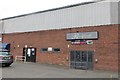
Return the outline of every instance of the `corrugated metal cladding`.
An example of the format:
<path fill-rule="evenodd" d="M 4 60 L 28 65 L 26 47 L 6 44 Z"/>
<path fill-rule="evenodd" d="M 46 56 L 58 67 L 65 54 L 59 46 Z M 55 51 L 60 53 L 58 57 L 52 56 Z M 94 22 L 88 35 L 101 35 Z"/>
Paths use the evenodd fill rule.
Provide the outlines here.
<path fill-rule="evenodd" d="M 120 1 L 118 4 L 118 19 L 120 25 Z"/>
<path fill-rule="evenodd" d="M 2 20 L 0 20 L 0 36 L 2 33 Z"/>
<path fill-rule="evenodd" d="M 116 2 L 116 5 L 112 5 L 111 6 L 112 2 L 106 2 L 102 1 L 100 2 L 94 3 L 82 5 L 77 6 L 68 8 L 60 9 L 52 11 L 45 12 L 41 13 L 33 14 L 25 16 L 14 18 L 4 20 L 4 33 L 9 33 L 20 32 L 37 31 L 41 30 L 56 29 L 68 28 L 79 27 L 92 26 L 101 25 L 114 24 L 118 24 L 118 15 L 116 15 L 118 12 L 118 6 Z M 113 7 L 112 9 L 110 8 Z M 115 15 L 116 17 L 113 16 Z"/>
<path fill-rule="evenodd" d="M 2 21 L 0 19 L 0 43 L 2 43 Z"/>

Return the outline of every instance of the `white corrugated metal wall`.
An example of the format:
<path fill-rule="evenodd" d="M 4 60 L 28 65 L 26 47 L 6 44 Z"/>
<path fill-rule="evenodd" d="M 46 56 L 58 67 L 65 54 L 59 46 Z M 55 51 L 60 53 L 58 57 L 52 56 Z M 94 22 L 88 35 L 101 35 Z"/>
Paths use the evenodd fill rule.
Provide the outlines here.
<path fill-rule="evenodd" d="M 118 9 L 118 5 L 113 5 L 112 3 L 108 2 L 101 1 L 101 2 L 94 3 L 83 5 L 78 6 L 74 7 L 61 9 L 52 11 L 46 12 L 35 14 L 30 15 L 21 17 L 13 18 L 5 20 L 4 21 L 4 27 L 5 33 L 22 32 L 34 31 L 43 30 L 54 29 L 69 28 L 78 27 L 91 26 L 102 25 L 113 24 L 117 24 L 118 22 Z M 117 2 L 116 4 L 118 4 Z"/>

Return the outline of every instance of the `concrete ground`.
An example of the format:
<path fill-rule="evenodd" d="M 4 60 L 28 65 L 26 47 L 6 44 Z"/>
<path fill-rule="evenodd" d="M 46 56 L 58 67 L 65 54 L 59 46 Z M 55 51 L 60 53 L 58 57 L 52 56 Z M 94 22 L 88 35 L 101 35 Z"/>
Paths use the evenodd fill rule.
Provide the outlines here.
<path fill-rule="evenodd" d="M 2 77 L 5 78 L 118 78 L 118 73 L 113 72 L 97 71 L 92 71 L 73 69 L 68 69 L 61 67 L 56 66 L 48 65 L 37 63 L 26 63 L 20 62 L 16 62 L 14 63 L 9 67 L 3 67 L 2 70 Z"/>

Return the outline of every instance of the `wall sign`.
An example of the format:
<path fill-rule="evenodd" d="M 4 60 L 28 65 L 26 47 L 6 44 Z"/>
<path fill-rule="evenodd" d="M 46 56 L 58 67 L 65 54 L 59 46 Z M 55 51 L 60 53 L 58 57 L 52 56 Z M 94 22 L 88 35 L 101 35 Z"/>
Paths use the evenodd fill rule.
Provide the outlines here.
<path fill-rule="evenodd" d="M 0 41 L 2 41 L 2 38 L 0 36 Z"/>
<path fill-rule="evenodd" d="M 27 54 L 30 58 L 31 54 L 31 49 L 28 49 L 27 52 Z"/>
<path fill-rule="evenodd" d="M 48 47 L 48 51 L 52 51 L 52 47 Z"/>
<path fill-rule="evenodd" d="M 93 40 L 85 40 L 81 41 L 76 41 L 70 43 L 72 44 L 80 45 L 87 44 L 93 44 Z"/>
<path fill-rule="evenodd" d="M 93 44 L 93 41 L 91 40 L 87 40 L 86 43 L 89 44 Z"/>
<path fill-rule="evenodd" d="M 67 33 L 66 35 L 66 39 L 69 40 L 84 39 L 98 39 L 98 32 L 80 32 L 76 33 Z"/>
<path fill-rule="evenodd" d="M 72 44 L 77 44 L 78 45 L 82 44 L 86 44 L 86 42 L 72 42 Z"/>

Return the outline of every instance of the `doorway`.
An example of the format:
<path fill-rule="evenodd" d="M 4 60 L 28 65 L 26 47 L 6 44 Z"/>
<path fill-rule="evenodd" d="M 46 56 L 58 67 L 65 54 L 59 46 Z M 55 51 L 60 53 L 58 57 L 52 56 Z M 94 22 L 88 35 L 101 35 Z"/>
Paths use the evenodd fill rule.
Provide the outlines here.
<path fill-rule="evenodd" d="M 27 47 L 29 48 L 23 48 L 23 56 L 27 57 L 26 58 L 26 62 L 36 62 L 36 48 L 32 47 Z"/>
<path fill-rule="evenodd" d="M 91 51 L 70 51 L 70 66 L 71 68 L 80 69 L 92 69 L 93 67 L 93 53 L 95 52 Z"/>

